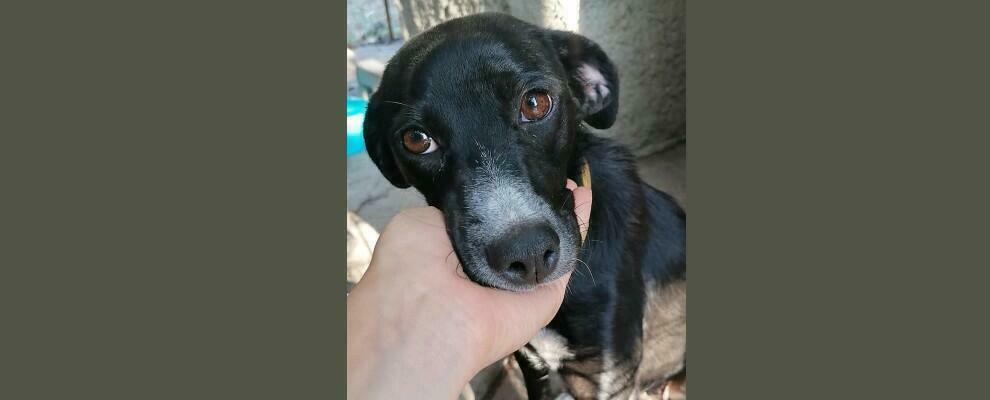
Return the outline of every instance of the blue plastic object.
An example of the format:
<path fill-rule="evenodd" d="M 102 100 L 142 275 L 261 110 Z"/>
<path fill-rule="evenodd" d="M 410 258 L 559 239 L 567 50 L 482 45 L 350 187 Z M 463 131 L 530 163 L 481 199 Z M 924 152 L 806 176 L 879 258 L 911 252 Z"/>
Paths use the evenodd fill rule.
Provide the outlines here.
<path fill-rule="evenodd" d="M 368 102 L 364 99 L 353 97 L 347 97 L 347 156 L 349 157 L 365 150 L 365 144 L 363 134 L 363 126 L 365 114 Z"/>

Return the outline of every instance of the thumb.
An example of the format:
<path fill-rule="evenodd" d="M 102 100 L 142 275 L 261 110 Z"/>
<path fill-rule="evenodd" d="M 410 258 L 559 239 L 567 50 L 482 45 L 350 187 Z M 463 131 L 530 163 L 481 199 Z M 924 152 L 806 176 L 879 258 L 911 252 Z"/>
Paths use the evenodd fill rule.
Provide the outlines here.
<path fill-rule="evenodd" d="M 493 290 L 489 293 L 493 311 L 497 310 L 499 317 L 490 337 L 490 341 L 484 350 L 486 354 L 482 366 L 490 364 L 504 357 L 521 348 L 535 336 L 539 330 L 549 324 L 558 311 L 563 301 L 571 272 L 530 292 L 519 293 Z"/>
<path fill-rule="evenodd" d="M 585 240 L 589 226 L 592 201 L 592 191 L 586 187 L 580 187 L 572 180 L 568 179 L 566 183 L 566 187 L 571 190 L 574 198 L 575 208 L 575 213 L 580 230 L 582 242 Z"/>

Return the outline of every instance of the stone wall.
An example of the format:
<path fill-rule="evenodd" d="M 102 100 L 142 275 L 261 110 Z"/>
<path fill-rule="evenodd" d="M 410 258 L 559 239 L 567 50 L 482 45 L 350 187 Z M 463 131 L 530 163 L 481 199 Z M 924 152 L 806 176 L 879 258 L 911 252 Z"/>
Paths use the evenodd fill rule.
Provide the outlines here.
<path fill-rule="evenodd" d="M 618 68 L 620 76 L 620 106 L 618 119 L 614 126 L 601 134 L 614 137 L 626 144 L 639 156 L 651 154 L 683 141 L 686 136 L 686 75 L 685 71 L 686 51 L 686 0 L 637 0 L 615 1 L 543 0 L 399 0 L 405 36 L 409 37 L 449 19 L 486 11 L 505 12 L 532 23 L 551 28 L 575 31 L 592 39 L 602 46 Z"/>

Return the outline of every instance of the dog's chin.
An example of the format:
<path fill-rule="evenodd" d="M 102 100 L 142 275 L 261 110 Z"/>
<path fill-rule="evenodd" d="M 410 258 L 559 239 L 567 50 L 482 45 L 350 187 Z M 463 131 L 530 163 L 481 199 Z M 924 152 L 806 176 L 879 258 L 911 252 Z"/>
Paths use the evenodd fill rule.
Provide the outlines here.
<path fill-rule="evenodd" d="M 549 277 L 542 282 L 537 284 L 514 282 L 492 271 L 487 265 L 483 265 L 476 269 L 474 268 L 464 270 L 469 279 L 478 284 L 486 287 L 513 292 L 530 292 L 542 287 L 547 286 L 554 283 L 565 275 L 573 271 L 578 260 L 572 258 L 569 262 L 563 261 L 561 265 L 552 271 Z M 474 271 L 473 273 L 468 271 Z"/>

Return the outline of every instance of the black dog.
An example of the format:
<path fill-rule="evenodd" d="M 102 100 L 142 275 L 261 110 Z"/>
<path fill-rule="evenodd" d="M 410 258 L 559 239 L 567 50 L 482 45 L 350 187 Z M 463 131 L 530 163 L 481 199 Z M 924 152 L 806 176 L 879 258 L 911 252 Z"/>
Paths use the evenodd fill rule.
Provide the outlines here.
<path fill-rule="evenodd" d="M 409 41 L 388 64 L 377 92 L 370 99 L 364 129 L 368 152 L 386 178 L 399 188 L 415 186 L 430 205 L 444 211 L 448 232 L 465 273 L 476 283 L 506 290 L 527 291 L 576 269 L 560 312 L 543 332 L 517 354 L 531 399 L 548 397 L 554 390 L 549 372 L 557 370 L 571 396 L 579 398 L 627 398 L 682 371 L 685 365 L 684 334 L 686 281 L 684 213 L 672 198 L 639 180 L 631 153 L 613 141 L 589 134 L 581 123 L 601 129 L 611 127 L 617 115 L 619 86 L 616 68 L 598 45 L 577 34 L 542 29 L 504 14 L 481 14 L 445 22 Z M 580 182 L 585 162 L 589 168 L 595 196 L 587 239 L 582 246 L 570 191 L 563 186 L 567 178 Z"/>

